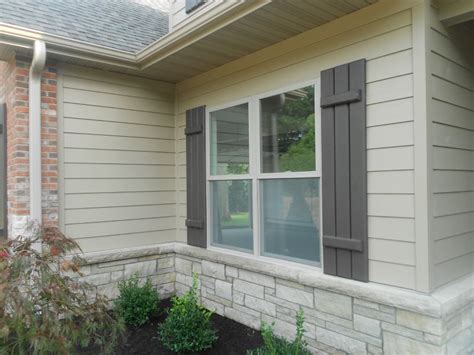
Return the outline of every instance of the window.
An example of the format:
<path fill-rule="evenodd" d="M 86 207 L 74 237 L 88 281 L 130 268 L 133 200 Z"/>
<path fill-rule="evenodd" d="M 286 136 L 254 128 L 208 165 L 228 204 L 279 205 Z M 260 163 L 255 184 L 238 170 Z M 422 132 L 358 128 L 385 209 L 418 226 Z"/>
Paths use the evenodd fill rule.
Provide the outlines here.
<path fill-rule="evenodd" d="M 209 110 L 208 117 L 207 151 L 208 155 L 209 239 L 210 245 L 256 255 L 315 265 L 320 265 L 320 191 L 319 130 L 320 120 L 315 107 L 315 89 L 319 88 L 317 82 L 284 91 L 252 98 L 237 104 Z"/>

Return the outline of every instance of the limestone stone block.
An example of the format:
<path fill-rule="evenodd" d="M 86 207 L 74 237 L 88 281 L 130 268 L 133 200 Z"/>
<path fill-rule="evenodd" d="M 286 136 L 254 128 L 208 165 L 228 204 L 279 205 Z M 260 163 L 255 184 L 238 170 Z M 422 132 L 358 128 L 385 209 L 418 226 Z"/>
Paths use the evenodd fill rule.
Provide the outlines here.
<path fill-rule="evenodd" d="M 351 297 L 323 290 L 318 289 L 314 289 L 314 296 L 315 308 L 320 311 L 336 315 L 337 316 L 348 319 L 352 319 L 352 301 Z"/>
<path fill-rule="evenodd" d="M 192 273 L 192 262 L 188 260 L 180 258 L 176 258 L 175 263 L 175 268 L 176 272 L 179 272 L 187 275 L 191 275 Z M 159 266 L 159 261 L 158 264 Z"/>
<path fill-rule="evenodd" d="M 380 321 L 370 318 L 355 314 L 353 322 L 354 322 L 354 329 L 360 332 L 371 335 L 375 337 L 380 337 L 381 335 L 381 328 Z"/>
<path fill-rule="evenodd" d="M 95 286 L 102 285 L 109 283 L 111 279 L 111 275 L 110 272 L 105 272 L 107 273 L 96 274 L 85 276 L 82 280 Z"/>
<path fill-rule="evenodd" d="M 275 304 L 269 302 L 246 294 L 245 299 L 245 306 L 260 312 L 276 317 L 276 308 Z"/>
<path fill-rule="evenodd" d="M 308 292 L 290 287 L 285 285 L 277 284 L 276 287 L 276 297 L 289 301 L 308 307 L 313 307 L 313 293 Z"/>
<path fill-rule="evenodd" d="M 156 266 L 157 264 L 155 260 L 151 261 L 146 261 L 129 264 L 127 264 L 126 263 L 124 272 L 125 272 L 124 276 L 127 278 L 131 276 L 136 273 L 138 273 L 140 277 L 141 276 L 150 276 L 155 274 L 156 272 Z"/>
<path fill-rule="evenodd" d="M 469 349 L 474 345 L 474 335 L 471 329 L 467 328 L 459 333 L 447 342 L 447 354 L 461 354 L 466 353 L 467 355 Z"/>
<path fill-rule="evenodd" d="M 405 327 L 395 324 L 388 323 L 384 322 L 382 322 L 381 326 L 383 330 L 384 331 L 388 331 L 403 336 L 412 338 L 416 340 L 423 340 L 423 332 Z"/>
<path fill-rule="evenodd" d="M 162 258 L 158 260 L 158 269 L 170 268 L 174 267 L 174 258 L 172 257 L 165 257 L 167 258 Z"/>
<path fill-rule="evenodd" d="M 243 324 L 248 326 L 254 329 L 259 329 L 261 324 L 260 319 L 257 317 L 247 314 L 243 312 L 240 312 L 230 307 L 225 307 L 224 313 L 225 317 L 229 318 Z"/>
<path fill-rule="evenodd" d="M 219 280 L 216 280 L 215 285 L 215 294 L 218 296 L 228 300 L 232 300 L 233 299 L 232 294 L 232 285 L 231 283 Z"/>
<path fill-rule="evenodd" d="M 361 341 L 370 344 L 380 347 L 382 346 L 382 342 L 381 338 L 374 337 L 354 330 L 353 329 L 344 327 L 327 322 L 326 324 L 326 328 L 337 333 L 342 334 L 347 336 Z"/>
<path fill-rule="evenodd" d="M 351 354 L 367 354 L 366 344 L 360 341 L 346 336 L 323 328 L 317 327 L 316 330 L 316 338 L 318 341 L 328 345 L 339 350 L 341 350 Z"/>
<path fill-rule="evenodd" d="M 234 267 L 230 266 L 226 266 L 225 268 L 226 276 L 236 278 L 238 278 L 238 269 Z"/>
<path fill-rule="evenodd" d="M 385 313 L 375 309 L 362 306 L 354 304 L 353 308 L 353 312 L 356 314 L 362 315 L 371 318 L 387 322 L 394 323 L 396 319 L 394 314 Z"/>
<path fill-rule="evenodd" d="M 397 312 L 396 319 L 398 324 L 414 329 L 427 332 L 436 335 L 441 335 L 442 326 L 442 322 L 440 318 L 436 318 L 409 311 L 398 309 Z"/>
<path fill-rule="evenodd" d="M 202 273 L 205 275 L 223 280 L 226 280 L 225 275 L 225 266 L 222 264 L 211 262 L 203 259 L 202 264 Z"/>
<path fill-rule="evenodd" d="M 242 293 L 256 297 L 262 298 L 263 300 L 264 296 L 264 288 L 263 286 L 252 283 L 238 279 L 234 281 L 234 289 Z"/>
<path fill-rule="evenodd" d="M 198 275 L 202 273 L 202 268 L 201 263 L 194 262 L 192 265 L 192 271 L 193 273 L 197 273 Z"/>
<path fill-rule="evenodd" d="M 242 305 L 244 304 L 244 301 L 245 295 L 242 293 L 234 290 L 233 295 L 233 302 L 237 304 Z"/>
<path fill-rule="evenodd" d="M 222 315 L 224 314 L 224 305 L 214 301 L 207 298 L 202 298 L 201 303 L 202 301 L 202 304 L 206 309 L 211 310 L 216 313 Z"/>
<path fill-rule="evenodd" d="M 383 331 L 383 349 L 385 354 L 405 354 L 428 355 L 434 355 L 441 354 L 442 352 L 440 347 L 425 343 L 425 342 L 408 338 L 402 335 L 396 334 L 387 331 Z"/>
<path fill-rule="evenodd" d="M 260 274 L 242 269 L 240 269 L 239 274 L 239 279 L 251 282 L 268 287 L 275 288 L 275 279 L 272 277 L 266 275 Z"/>
<path fill-rule="evenodd" d="M 284 338 L 290 341 L 294 339 L 296 334 L 296 325 L 264 314 L 262 314 L 262 321 L 267 322 L 265 323 L 270 324 L 274 323 L 274 331 L 276 335 Z"/>

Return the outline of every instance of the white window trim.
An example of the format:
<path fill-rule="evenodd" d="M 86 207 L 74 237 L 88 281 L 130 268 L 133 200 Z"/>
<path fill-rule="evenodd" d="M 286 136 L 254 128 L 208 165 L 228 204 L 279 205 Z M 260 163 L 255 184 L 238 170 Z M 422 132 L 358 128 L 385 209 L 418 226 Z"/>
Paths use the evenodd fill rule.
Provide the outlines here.
<path fill-rule="evenodd" d="M 253 258 L 277 264 L 300 266 L 321 271 L 323 266 L 323 247 L 322 243 L 323 235 L 322 210 L 322 179 L 321 172 L 322 168 L 321 139 L 321 110 L 319 104 L 321 95 L 320 78 L 308 81 L 300 82 L 284 87 L 223 104 L 207 107 L 205 120 L 206 150 L 206 200 L 207 248 L 214 251 Z M 319 230 L 320 234 L 320 263 L 307 263 L 293 261 L 261 255 L 261 230 L 260 226 L 261 214 L 258 202 L 260 195 L 260 180 L 275 179 L 283 179 L 309 178 L 319 178 L 320 218 Z M 315 171 L 305 172 L 261 173 L 260 143 L 260 109 L 259 100 L 268 97 L 304 87 L 314 85 L 314 109 L 316 121 L 315 125 L 316 155 Z M 253 253 L 241 251 L 229 248 L 216 246 L 211 244 L 211 209 L 210 182 L 222 180 L 250 180 L 252 185 Z M 231 174 L 227 175 L 211 175 L 210 170 L 211 166 L 210 159 L 210 117 L 213 112 L 239 105 L 248 103 L 249 129 L 249 173 L 238 175 Z"/>

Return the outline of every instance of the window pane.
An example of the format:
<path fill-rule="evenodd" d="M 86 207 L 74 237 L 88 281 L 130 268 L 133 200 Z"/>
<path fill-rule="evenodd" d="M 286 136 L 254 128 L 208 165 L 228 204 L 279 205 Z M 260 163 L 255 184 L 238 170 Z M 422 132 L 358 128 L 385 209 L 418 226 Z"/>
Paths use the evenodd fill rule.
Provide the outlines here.
<path fill-rule="evenodd" d="M 251 180 L 234 180 L 230 181 L 214 181 L 210 182 L 211 202 L 211 244 L 225 247 L 242 251 L 251 252 L 253 248 L 252 198 L 251 184 Z"/>
<path fill-rule="evenodd" d="M 309 262 L 314 264 L 320 262 L 320 216 L 319 179 L 312 178 L 310 179 L 270 179 L 261 181 L 262 193 L 261 207 L 262 213 L 262 255 L 276 257 L 289 260 Z"/>
<path fill-rule="evenodd" d="M 210 116 L 210 169 L 211 175 L 244 174 L 249 172 L 249 159 L 248 118 L 248 103 L 212 112 Z"/>
<path fill-rule="evenodd" d="M 261 164 L 263 173 L 271 173 L 293 171 L 315 171 L 315 123 L 314 100 L 314 85 L 269 97 L 261 100 Z"/>

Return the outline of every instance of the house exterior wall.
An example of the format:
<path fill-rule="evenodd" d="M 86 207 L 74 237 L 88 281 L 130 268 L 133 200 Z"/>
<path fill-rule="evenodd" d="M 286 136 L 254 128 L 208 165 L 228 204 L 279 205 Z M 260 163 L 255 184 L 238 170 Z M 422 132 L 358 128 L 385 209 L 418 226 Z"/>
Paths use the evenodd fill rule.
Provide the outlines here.
<path fill-rule="evenodd" d="M 439 21 L 437 8 L 431 8 L 429 42 L 430 49 L 429 66 L 431 75 L 429 83 L 431 90 L 430 110 L 432 143 L 433 175 L 433 232 L 432 236 L 434 245 L 433 267 L 434 286 L 438 287 L 474 271 L 474 92 L 474 52 L 472 44 L 472 33 L 447 27 Z"/>
<path fill-rule="evenodd" d="M 61 129 L 61 226 L 64 232 L 78 241 L 84 252 L 89 252 L 174 241 L 176 228 L 175 143 L 174 138 L 174 85 L 135 77 L 64 64 L 60 70 L 59 94 L 61 105 L 60 119 Z"/>
<path fill-rule="evenodd" d="M 23 233 L 29 222 L 29 143 L 28 134 L 29 126 L 28 91 L 30 58 L 13 55 L 11 59 L 0 66 L 3 88 L 2 97 L 7 106 L 7 120 L 6 124 L 7 144 L 6 158 L 7 162 L 7 194 L 8 236 L 13 237 Z M 43 225 L 57 225 L 59 208 L 58 199 L 58 175 L 57 146 L 56 65 L 50 62 L 46 64 L 41 77 L 41 135 L 42 191 Z"/>
<path fill-rule="evenodd" d="M 186 213 L 185 154 L 185 111 L 196 106 L 226 104 L 252 95 L 285 87 L 292 84 L 319 77 L 321 70 L 362 58 L 367 58 L 367 139 L 369 258 L 369 281 L 412 289 L 417 289 L 417 272 L 415 224 L 414 152 L 415 146 L 413 116 L 414 105 L 413 90 L 413 72 L 412 13 L 410 9 L 394 11 L 391 5 L 386 3 L 384 13 L 379 6 L 376 20 L 370 7 L 272 46 L 177 85 L 177 143 L 178 199 L 178 241 L 186 241 L 186 228 L 184 222 Z"/>

